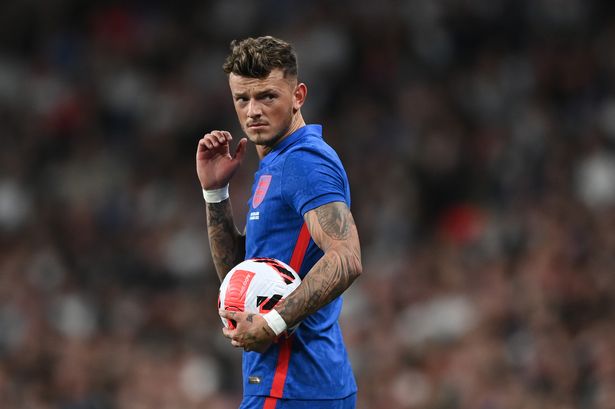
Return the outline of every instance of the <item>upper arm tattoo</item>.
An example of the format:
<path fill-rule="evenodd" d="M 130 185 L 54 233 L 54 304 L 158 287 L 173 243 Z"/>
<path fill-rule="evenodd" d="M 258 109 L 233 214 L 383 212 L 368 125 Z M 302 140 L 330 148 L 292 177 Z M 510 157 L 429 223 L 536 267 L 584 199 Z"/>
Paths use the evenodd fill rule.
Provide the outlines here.
<path fill-rule="evenodd" d="M 314 210 L 321 228 L 330 238 L 337 240 L 343 240 L 348 238 L 350 231 L 352 220 L 349 216 L 350 214 L 347 207 L 339 202 L 336 202 L 329 206 L 323 206 Z"/>
<path fill-rule="evenodd" d="M 285 299 L 280 302 L 276 308 L 288 324 L 292 325 L 321 308 L 344 292 L 361 272 L 360 247 L 356 227 L 349 209 L 344 203 L 336 202 L 321 206 L 305 214 L 305 218 L 311 236 L 314 241 L 326 254 L 318 261 L 308 273 L 298 288 Z"/>
<path fill-rule="evenodd" d="M 356 229 L 351 213 L 346 204 L 339 202 L 335 202 L 318 207 L 305 215 L 306 222 L 311 235 L 316 244 L 322 249 L 326 251 L 326 248 L 334 242 L 349 240 L 354 229 Z"/>

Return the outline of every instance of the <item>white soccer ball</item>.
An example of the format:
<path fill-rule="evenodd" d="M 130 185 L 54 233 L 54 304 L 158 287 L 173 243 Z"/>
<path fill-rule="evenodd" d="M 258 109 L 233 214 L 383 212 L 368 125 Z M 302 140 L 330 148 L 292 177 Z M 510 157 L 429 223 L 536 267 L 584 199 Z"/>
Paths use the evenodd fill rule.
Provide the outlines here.
<path fill-rule="evenodd" d="M 276 259 L 268 258 L 255 258 L 243 261 L 234 267 L 225 277 L 220 287 L 218 303 L 219 310 L 242 311 L 264 314 L 274 308 L 280 300 L 284 299 L 300 285 L 301 279 L 297 273 L 288 265 Z M 224 327 L 235 329 L 235 322 L 221 317 Z M 289 332 L 297 328 L 289 328 Z"/>

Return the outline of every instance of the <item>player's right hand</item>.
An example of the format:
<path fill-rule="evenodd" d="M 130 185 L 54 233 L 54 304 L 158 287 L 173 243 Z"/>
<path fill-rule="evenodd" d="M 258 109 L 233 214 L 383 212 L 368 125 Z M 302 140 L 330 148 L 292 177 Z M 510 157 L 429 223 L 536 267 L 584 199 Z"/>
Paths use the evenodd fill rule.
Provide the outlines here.
<path fill-rule="evenodd" d="M 232 139 L 231 133 L 224 131 L 215 130 L 204 135 L 199 141 L 196 156 L 196 162 L 197 174 L 202 188 L 208 190 L 221 188 L 227 185 L 232 177 L 239 167 L 244 157 L 246 150 L 247 139 L 243 138 L 239 141 L 234 156 L 230 152 L 230 142 Z"/>

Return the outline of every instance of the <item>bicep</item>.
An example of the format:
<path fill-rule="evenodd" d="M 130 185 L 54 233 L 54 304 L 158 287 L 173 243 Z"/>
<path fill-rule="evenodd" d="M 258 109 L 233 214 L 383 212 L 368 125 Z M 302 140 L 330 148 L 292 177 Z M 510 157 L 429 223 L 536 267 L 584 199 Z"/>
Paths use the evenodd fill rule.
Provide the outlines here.
<path fill-rule="evenodd" d="M 362 272 L 359 240 L 357 230 L 351 213 L 346 204 L 342 202 L 331 202 L 309 211 L 303 216 L 313 240 L 326 254 L 311 268 L 297 289 L 281 302 L 276 308 L 280 314 L 289 325 L 293 325 L 319 309 L 343 293 Z"/>
<path fill-rule="evenodd" d="M 358 233 L 353 217 L 347 205 L 342 202 L 333 202 L 318 207 L 307 212 L 304 217 L 311 236 L 314 241 L 325 253 L 331 249 L 348 250 L 360 257 L 360 249 Z"/>

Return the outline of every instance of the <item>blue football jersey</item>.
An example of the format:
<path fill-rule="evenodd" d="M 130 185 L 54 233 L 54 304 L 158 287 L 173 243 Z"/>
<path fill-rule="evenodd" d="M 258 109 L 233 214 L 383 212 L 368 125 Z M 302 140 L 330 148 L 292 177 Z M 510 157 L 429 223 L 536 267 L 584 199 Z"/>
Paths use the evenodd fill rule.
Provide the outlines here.
<path fill-rule="evenodd" d="M 322 129 L 320 125 L 306 125 L 288 136 L 261 160 L 252 189 L 246 227 L 246 258 L 264 257 L 275 258 L 288 263 L 303 278 L 324 254 L 311 239 L 303 218 L 305 213 L 322 205 L 336 201 L 343 202 L 350 206 L 350 192 L 347 176 L 339 158 L 335 152 L 322 138 Z M 244 352 L 243 359 L 244 394 L 268 396 L 290 399 L 333 399 L 342 398 L 356 392 L 357 388 L 340 330 L 338 319 L 342 306 L 342 298 L 338 297 L 315 313 L 307 317 L 289 339 L 281 339 L 262 354 L 255 352 Z"/>

